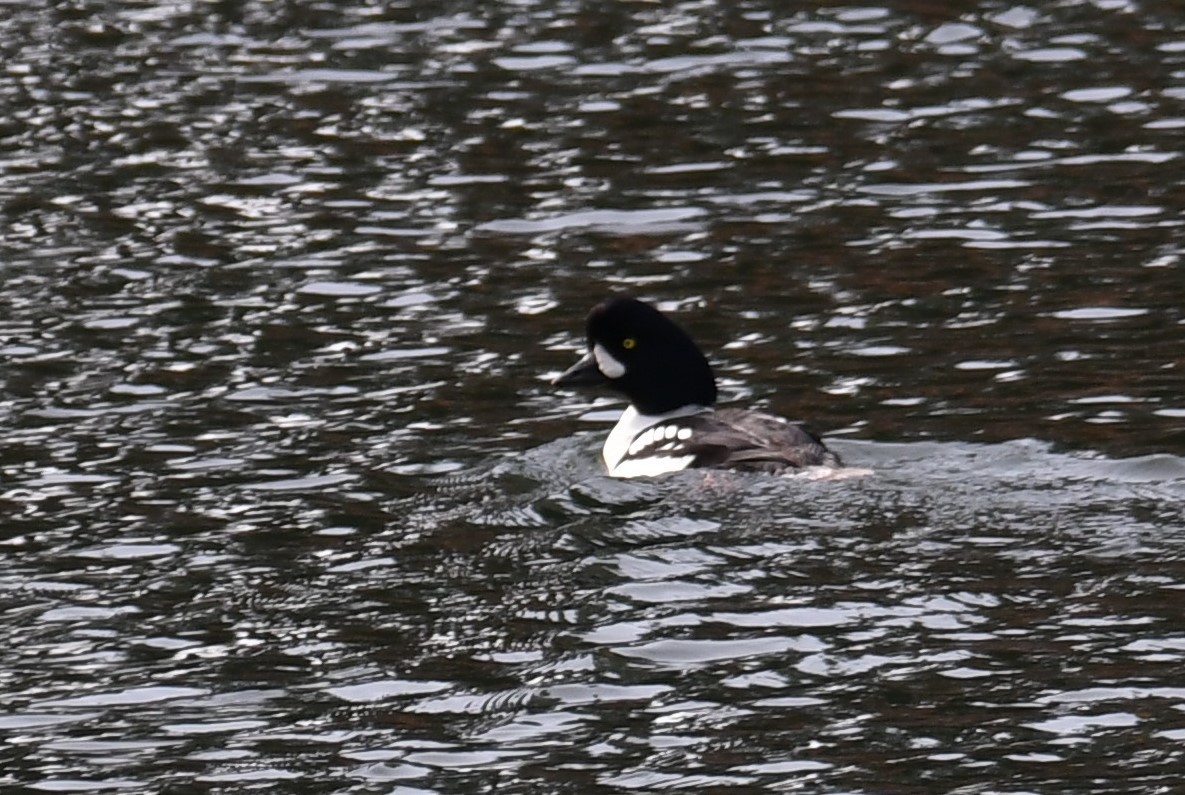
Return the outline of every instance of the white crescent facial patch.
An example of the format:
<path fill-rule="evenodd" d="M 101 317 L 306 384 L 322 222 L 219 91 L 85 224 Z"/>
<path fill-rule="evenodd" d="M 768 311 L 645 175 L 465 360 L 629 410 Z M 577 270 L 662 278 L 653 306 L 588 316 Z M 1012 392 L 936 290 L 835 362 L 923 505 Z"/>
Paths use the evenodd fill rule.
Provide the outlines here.
<path fill-rule="evenodd" d="M 622 377 L 626 371 L 626 367 L 607 350 L 600 344 L 598 343 L 593 346 L 593 355 L 598 368 L 603 375 L 610 379 L 616 379 Z"/>

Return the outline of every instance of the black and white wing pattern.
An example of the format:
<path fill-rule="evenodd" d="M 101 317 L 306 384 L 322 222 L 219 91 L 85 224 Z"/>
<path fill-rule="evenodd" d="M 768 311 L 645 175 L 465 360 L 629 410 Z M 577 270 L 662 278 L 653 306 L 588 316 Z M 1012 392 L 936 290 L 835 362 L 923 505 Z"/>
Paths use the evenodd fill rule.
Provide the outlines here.
<path fill-rule="evenodd" d="M 700 440 L 705 446 L 702 462 L 697 462 L 695 466 L 721 466 L 729 468 L 772 473 L 811 466 L 824 466 L 837 467 L 841 465 L 839 457 L 827 448 L 819 437 L 805 425 L 765 413 L 735 409 L 723 409 L 716 412 L 716 419 L 721 427 L 714 431 L 708 430 Z M 718 458 L 707 460 L 713 455 Z"/>
<path fill-rule="evenodd" d="M 763 413 L 733 409 L 724 409 L 675 418 L 652 426 L 636 436 L 618 465 L 629 470 L 651 466 L 662 471 L 672 471 L 676 469 L 711 467 L 770 473 L 816 465 L 839 466 L 839 458 L 825 447 L 819 437 L 802 425 Z"/>

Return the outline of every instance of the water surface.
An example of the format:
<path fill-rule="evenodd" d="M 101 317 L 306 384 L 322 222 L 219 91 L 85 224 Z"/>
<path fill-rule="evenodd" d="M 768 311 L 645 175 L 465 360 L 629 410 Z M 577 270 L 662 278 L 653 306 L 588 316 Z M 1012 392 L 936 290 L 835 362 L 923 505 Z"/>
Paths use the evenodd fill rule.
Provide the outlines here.
<path fill-rule="evenodd" d="M 1174 791 L 1182 770 L 1185 433 L 1181 378 L 1185 14 L 1177 2 L 903 3 L 887 8 L 761 2 L 585 5 L 542 1 L 475 10 L 420 3 L 115 3 L 35 8 L 9 4 L 0 16 L 0 356 L 0 644 L 0 787 L 13 792 L 492 792 L 1149 793 Z M 638 294 L 672 313 L 710 351 L 725 397 L 808 420 L 870 477 L 836 481 L 695 472 L 643 482 L 605 478 L 598 447 L 620 405 L 607 396 L 556 391 L 547 382 L 579 353 L 586 309 L 611 292 Z"/>

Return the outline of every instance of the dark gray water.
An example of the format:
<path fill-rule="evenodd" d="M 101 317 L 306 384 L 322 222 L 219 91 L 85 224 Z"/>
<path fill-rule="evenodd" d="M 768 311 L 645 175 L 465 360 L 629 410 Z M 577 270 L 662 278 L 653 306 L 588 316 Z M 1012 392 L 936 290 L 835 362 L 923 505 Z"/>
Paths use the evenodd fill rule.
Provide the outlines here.
<path fill-rule="evenodd" d="M 581 793 L 1174 793 L 1185 778 L 1185 427 L 1181 342 L 1185 319 L 1185 7 L 1175 0 L 1068 0 L 1041 4 L 902 2 L 888 8 L 776 2 L 400 4 L 292 2 L 0 4 L 0 708 L 0 788 L 6 792 Z M 597 453 L 620 404 L 547 385 L 580 349 L 586 309 L 611 292 L 632 292 L 669 310 L 712 354 L 726 397 L 811 421 L 865 477 L 839 481 L 692 473 L 640 482 L 604 478 Z"/>

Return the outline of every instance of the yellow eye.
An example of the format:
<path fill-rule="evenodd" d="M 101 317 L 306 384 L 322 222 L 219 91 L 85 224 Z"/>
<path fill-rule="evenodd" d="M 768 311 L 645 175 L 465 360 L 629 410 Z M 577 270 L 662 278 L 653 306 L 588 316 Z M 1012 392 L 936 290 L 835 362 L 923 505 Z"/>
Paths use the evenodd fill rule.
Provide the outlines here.
<path fill-rule="evenodd" d="M 628 337 L 623 340 L 621 344 L 624 349 L 629 350 L 633 349 L 637 344 L 635 339 L 631 337 Z"/>

